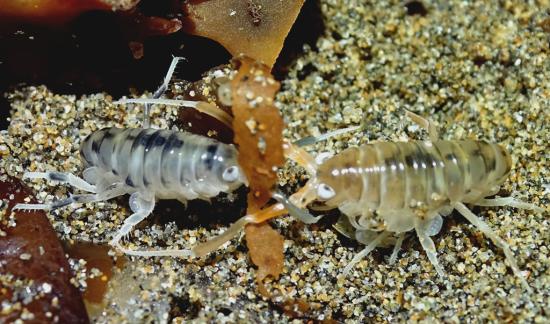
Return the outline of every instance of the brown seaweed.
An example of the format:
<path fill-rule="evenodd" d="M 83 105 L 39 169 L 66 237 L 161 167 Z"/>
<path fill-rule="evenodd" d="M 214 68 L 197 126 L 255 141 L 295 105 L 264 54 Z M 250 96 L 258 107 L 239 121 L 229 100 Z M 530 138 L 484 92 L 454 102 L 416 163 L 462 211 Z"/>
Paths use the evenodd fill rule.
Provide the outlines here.
<path fill-rule="evenodd" d="M 60 242 L 46 215 L 43 211 L 18 211 L 11 213 L 11 208 L 17 203 L 23 202 L 26 197 L 30 196 L 30 191 L 14 178 L 9 177 L 7 181 L 0 181 L 0 199 L 8 206 L 3 211 L 0 224 L 0 259 L 2 263 L 0 269 L 0 295 L 3 303 L 0 315 L 0 322 L 10 322 L 20 319 L 32 320 L 36 322 L 52 322 L 56 319 L 62 323 L 89 323 L 88 316 L 80 292 L 71 282 L 71 270 Z"/>
<path fill-rule="evenodd" d="M 275 62 L 283 46 L 284 41 L 302 7 L 304 0 L 275 1 L 265 0 L 232 0 L 198 1 L 188 1 L 185 6 L 188 16 L 188 24 L 183 28 L 189 33 L 209 38 L 218 42 L 223 46 L 235 57 L 243 54 L 261 62 L 271 67 Z"/>

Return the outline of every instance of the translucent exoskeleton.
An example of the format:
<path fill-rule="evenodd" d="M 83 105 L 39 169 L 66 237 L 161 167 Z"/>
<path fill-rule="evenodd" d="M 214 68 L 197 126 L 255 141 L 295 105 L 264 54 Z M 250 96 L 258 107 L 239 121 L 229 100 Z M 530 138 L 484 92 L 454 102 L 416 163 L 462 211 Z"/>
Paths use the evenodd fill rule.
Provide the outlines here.
<path fill-rule="evenodd" d="M 389 243 L 396 244 L 389 262 L 394 262 L 407 232 L 414 229 L 430 261 L 439 275 L 443 276 L 444 272 L 438 261 L 434 242 L 431 237 L 439 232 L 442 226 L 443 218 L 455 209 L 503 250 L 512 270 L 525 287 L 529 289 L 509 245 L 502 239 L 480 218 L 470 211 L 466 204 L 481 206 L 506 206 L 543 211 L 540 207 L 508 197 L 486 198 L 497 194 L 500 185 L 507 179 L 511 169 L 511 157 L 501 146 L 483 141 L 463 140 L 449 141 L 440 139 L 432 122 L 407 111 L 410 118 L 428 131 L 429 139 L 425 141 L 395 142 L 380 142 L 349 148 L 330 158 L 316 160 L 300 148 L 288 144 L 286 155 L 304 167 L 311 176 L 303 188 L 288 198 L 274 196 L 280 202 L 253 215 L 248 215 L 239 220 L 224 234 L 193 249 L 197 255 L 205 255 L 236 234 L 243 225 L 259 218 L 266 219 L 288 213 L 310 224 L 318 220 L 302 209 L 315 200 L 324 202 L 326 209 L 338 208 L 345 218 L 342 223 L 350 223 L 352 231 L 345 232 L 367 246 L 350 261 L 343 271 L 344 275 L 348 274 L 353 266 L 378 246 Z"/>
<path fill-rule="evenodd" d="M 46 179 L 67 184 L 77 189 L 89 193 L 72 195 L 65 199 L 46 204 L 18 204 L 13 209 L 28 210 L 50 210 L 77 203 L 85 203 L 103 201 L 130 193 L 130 207 L 133 213 L 114 236 L 110 243 L 126 254 L 142 256 L 193 256 L 192 250 L 161 250 L 137 251 L 124 248 L 120 244 L 121 239 L 130 234 L 133 227 L 147 217 L 153 211 L 156 199 L 177 199 L 184 203 L 189 200 L 196 199 L 208 200 L 222 192 L 231 192 L 247 182 L 244 175 L 237 162 L 237 151 L 234 145 L 222 143 L 210 138 L 173 130 L 161 130 L 149 128 L 149 108 L 146 104 L 145 113 L 145 128 L 133 129 L 105 128 L 91 134 L 81 143 L 80 154 L 87 168 L 83 172 L 83 179 L 70 173 L 52 172 L 26 172 L 23 177 L 29 179 Z M 154 98 L 159 98 L 166 89 L 179 58 L 174 58 L 162 85 L 154 94 Z M 198 104 L 194 102 L 179 103 L 195 109 Z"/>

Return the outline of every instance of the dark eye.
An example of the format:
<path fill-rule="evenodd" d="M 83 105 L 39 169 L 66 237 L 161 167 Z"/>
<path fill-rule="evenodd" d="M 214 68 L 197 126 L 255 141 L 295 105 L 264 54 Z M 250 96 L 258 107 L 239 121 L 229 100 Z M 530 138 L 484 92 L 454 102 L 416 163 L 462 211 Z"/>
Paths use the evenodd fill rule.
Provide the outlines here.
<path fill-rule="evenodd" d="M 320 200 L 328 200 L 334 197 L 335 196 L 335 192 L 333 188 L 323 183 L 320 183 L 317 189 L 317 195 Z"/>
<path fill-rule="evenodd" d="M 239 177 L 239 170 L 237 166 L 231 166 L 223 171 L 222 177 L 224 181 L 228 182 L 232 182 L 236 181 Z"/>

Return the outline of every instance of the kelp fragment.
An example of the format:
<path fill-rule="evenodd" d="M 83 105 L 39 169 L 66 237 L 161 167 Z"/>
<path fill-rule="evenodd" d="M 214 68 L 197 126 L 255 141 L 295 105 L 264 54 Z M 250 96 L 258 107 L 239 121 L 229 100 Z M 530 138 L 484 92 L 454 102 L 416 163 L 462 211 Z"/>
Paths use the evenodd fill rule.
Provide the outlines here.
<path fill-rule="evenodd" d="M 202 36 L 215 40 L 223 46 L 234 56 L 243 54 L 264 63 L 270 67 L 274 64 L 283 46 L 284 41 L 302 7 L 304 0 L 287 0 L 283 1 L 263 0 L 216 0 L 212 1 L 193 0 L 186 3 L 184 8 L 188 14 L 188 25 L 183 28 L 191 34 Z"/>
<path fill-rule="evenodd" d="M 232 95 L 233 129 L 235 134 L 234 141 L 239 147 L 239 162 L 249 181 L 250 192 L 248 201 L 249 207 L 249 212 L 253 212 L 265 204 L 271 197 L 271 191 L 277 180 L 277 170 L 284 162 L 282 131 L 284 126 L 283 120 L 278 110 L 274 105 L 274 97 L 280 86 L 279 82 L 275 81 L 267 66 L 260 64 L 251 58 L 241 57 L 237 60 L 240 64 L 237 74 L 231 82 Z"/>
<path fill-rule="evenodd" d="M 251 260 L 258 268 L 256 275 L 256 280 L 261 293 L 265 296 L 270 296 L 263 285 L 263 281 L 267 276 L 271 276 L 276 280 L 282 272 L 284 263 L 283 245 L 284 241 L 282 236 L 267 223 L 260 224 L 250 224 L 246 226 L 245 231 L 248 249 Z"/>
<path fill-rule="evenodd" d="M 269 72 L 269 68 L 248 57 L 239 57 L 235 62 L 238 67 L 238 71 L 231 82 L 234 140 L 239 147 L 239 163 L 243 169 L 249 181 L 248 208 L 249 213 L 256 211 L 270 199 L 272 190 L 277 180 L 277 170 L 284 162 L 282 131 L 284 126 L 283 120 L 274 104 L 274 97 L 280 86 Z M 270 295 L 263 285 L 263 281 L 269 274 L 277 279 L 283 268 L 283 237 L 267 223 L 247 225 L 245 229 L 247 243 L 252 262 L 259 267 L 256 278 L 260 292 L 265 296 Z"/>

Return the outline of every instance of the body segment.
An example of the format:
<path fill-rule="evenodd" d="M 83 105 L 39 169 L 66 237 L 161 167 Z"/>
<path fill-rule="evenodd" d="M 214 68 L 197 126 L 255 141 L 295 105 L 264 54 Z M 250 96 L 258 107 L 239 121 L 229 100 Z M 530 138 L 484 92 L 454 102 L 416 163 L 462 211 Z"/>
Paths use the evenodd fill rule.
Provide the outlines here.
<path fill-rule="evenodd" d="M 142 256 L 189 256 L 194 254 L 189 250 L 163 250 L 135 251 L 120 246 L 120 240 L 129 234 L 132 228 L 144 219 L 153 211 L 156 199 L 177 199 L 184 203 L 188 200 L 197 199 L 209 199 L 216 196 L 221 192 L 231 192 L 246 182 L 236 160 L 237 152 L 234 146 L 208 138 L 183 132 L 168 130 L 106 128 L 95 132 L 82 141 L 81 155 L 87 168 L 83 173 L 84 180 L 71 174 L 56 172 L 27 172 L 23 177 L 30 178 L 42 178 L 62 182 L 89 193 L 72 195 L 68 198 L 48 204 L 20 204 L 15 207 L 21 209 L 37 209 L 50 210 L 66 206 L 73 203 L 83 203 L 107 200 L 125 194 L 130 194 L 130 207 L 134 213 L 124 221 L 123 225 L 110 243 L 127 254 Z"/>
<path fill-rule="evenodd" d="M 88 166 L 97 167 L 102 173 L 111 175 L 124 183 L 135 191 L 153 191 L 157 198 L 171 198 L 183 200 L 189 200 L 198 198 L 205 199 L 215 197 L 221 192 L 232 191 L 242 184 L 242 180 L 231 182 L 224 180 L 224 170 L 237 165 L 236 158 L 237 152 L 234 146 L 222 143 L 205 137 L 177 131 L 148 129 L 128 129 L 106 128 L 92 134 L 83 141 L 81 148 L 81 156 Z"/>
<path fill-rule="evenodd" d="M 457 202 L 473 203 L 494 192 L 508 176 L 511 166 L 511 160 L 509 154 L 496 144 L 470 140 L 460 141 L 447 141 L 439 140 L 432 142 L 415 141 L 407 142 L 383 142 L 370 144 L 355 148 L 350 148 L 327 160 L 318 167 L 317 178 L 319 182 L 331 187 L 335 193 L 334 197 L 325 202 L 329 207 L 343 207 L 348 217 L 357 217 L 357 223 L 363 230 L 387 230 L 401 232 L 401 228 L 387 228 L 395 211 L 427 218 L 425 210 L 435 214 L 441 209 Z M 372 217 L 374 212 L 389 219 Z M 413 227 L 412 220 L 407 227 Z"/>
<path fill-rule="evenodd" d="M 511 157 L 501 146 L 483 141 L 466 140 L 448 141 L 438 139 L 437 131 L 431 122 L 408 111 L 406 115 L 429 132 L 429 141 L 393 142 L 379 142 L 344 150 L 331 158 L 321 161 L 316 160 L 301 148 L 288 144 L 286 148 L 286 156 L 304 167 L 311 177 L 302 188 L 287 199 L 279 195 L 273 195 L 279 203 L 261 211 L 244 217 L 235 223 L 223 234 L 193 249 L 195 255 L 203 255 L 215 249 L 232 237 L 247 223 L 256 223 L 287 213 L 306 223 L 315 223 L 319 218 L 310 215 L 304 208 L 316 200 L 326 203 L 320 210 L 338 208 L 343 214 L 335 228 L 347 236 L 355 239 L 366 246 L 362 251 L 356 254 L 343 270 L 343 275 L 347 275 L 355 264 L 380 245 L 395 244 L 389 263 L 395 262 L 406 232 L 414 230 L 430 261 L 439 275 L 444 277 L 444 272 L 438 261 L 435 245 L 431 237 L 440 231 L 445 216 L 455 209 L 503 251 L 511 268 L 527 290 L 531 290 L 523 276 L 508 243 L 503 240 L 480 218 L 471 212 L 465 204 L 484 206 L 505 206 L 542 211 L 538 206 L 507 197 L 485 198 L 497 193 L 499 187 L 509 175 L 511 167 Z"/>

